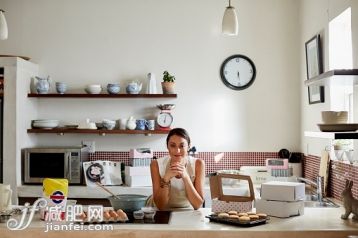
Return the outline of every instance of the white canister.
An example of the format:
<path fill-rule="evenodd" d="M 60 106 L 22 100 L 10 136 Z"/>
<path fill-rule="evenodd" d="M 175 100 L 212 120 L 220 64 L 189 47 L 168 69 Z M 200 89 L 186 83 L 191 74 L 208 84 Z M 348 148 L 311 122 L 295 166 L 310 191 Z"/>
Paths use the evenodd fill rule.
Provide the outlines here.
<path fill-rule="evenodd" d="M 148 78 L 147 83 L 147 94 L 156 94 L 157 92 L 156 83 L 156 79 L 154 73 L 148 73 L 147 78 Z"/>
<path fill-rule="evenodd" d="M 123 118 L 119 119 L 119 129 L 122 130 L 126 130 L 126 127 L 128 119 L 126 118 Z"/>
<path fill-rule="evenodd" d="M 11 203 L 12 191 L 9 185 L 0 184 L 0 212 L 11 209 Z"/>

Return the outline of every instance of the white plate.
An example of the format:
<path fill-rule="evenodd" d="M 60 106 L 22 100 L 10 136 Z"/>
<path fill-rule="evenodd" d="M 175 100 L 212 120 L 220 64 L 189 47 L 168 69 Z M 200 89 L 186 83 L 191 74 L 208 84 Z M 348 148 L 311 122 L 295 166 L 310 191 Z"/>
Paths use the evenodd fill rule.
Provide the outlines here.
<path fill-rule="evenodd" d="M 32 122 L 57 122 L 58 124 L 59 120 L 55 119 L 38 119 L 36 120 L 32 120 Z"/>
<path fill-rule="evenodd" d="M 321 131 L 324 132 L 335 132 L 350 131 L 354 131 L 358 130 L 358 123 L 347 123 L 345 124 L 317 124 Z"/>

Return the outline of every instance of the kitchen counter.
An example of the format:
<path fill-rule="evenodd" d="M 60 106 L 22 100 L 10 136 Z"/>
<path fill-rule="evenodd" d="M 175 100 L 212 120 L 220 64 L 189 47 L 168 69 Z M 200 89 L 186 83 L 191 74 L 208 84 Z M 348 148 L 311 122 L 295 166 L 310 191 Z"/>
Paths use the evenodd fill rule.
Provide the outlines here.
<path fill-rule="evenodd" d="M 346 237 L 349 235 L 358 235 L 358 223 L 351 220 L 342 220 L 340 217 L 344 210 L 341 206 L 340 208 L 305 208 L 305 215 L 283 219 L 271 217 L 267 224 L 248 228 L 221 224 L 210 222 L 205 216 L 211 214 L 211 209 L 207 208 L 203 208 L 196 211 L 190 210 L 179 210 L 172 212 L 172 216 L 169 224 L 165 225 L 143 224 L 119 224 L 113 225 L 114 230 L 110 231 L 53 231 L 45 232 L 45 222 L 34 219 L 28 228 L 22 231 L 11 231 L 7 229 L 6 224 L 0 223 L 0 233 L 2 238 L 6 238 L 19 237 L 23 238 L 32 237 L 52 237 L 56 238 L 73 237 L 75 232 L 77 237 L 83 238 L 94 237 L 120 237 L 122 238 L 129 237 L 133 238 L 138 237 L 144 238 L 165 237 L 196 237 L 200 238 L 223 237 L 243 237 L 268 238 L 273 237 L 277 238 L 284 237 L 296 238 L 301 237 L 325 237 L 329 238 L 338 237 Z M 88 229 L 88 226 L 83 227 Z"/>

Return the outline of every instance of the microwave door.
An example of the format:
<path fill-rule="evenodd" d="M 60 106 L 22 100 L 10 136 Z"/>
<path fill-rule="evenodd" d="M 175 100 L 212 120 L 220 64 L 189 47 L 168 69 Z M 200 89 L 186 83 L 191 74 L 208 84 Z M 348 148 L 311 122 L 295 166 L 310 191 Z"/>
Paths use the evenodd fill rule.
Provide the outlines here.
<path fill-rule="evenodd" d="M 66 177 L 70 183 L 71 181 L 71 153 L 69 152 L 67 153 L 66 154 L 65 167 L 64 169 L 66 170 L 64 170 L 66 173 L 65 179 Z"/>
<path fill-rule="evenodd" d="M 29 157 L 27 162 L 29 163 L 28 169 L 29 177 L 29 182 L 38 183 L 42 182 L 43 178 L 65 178 L 66 161 L 68 161 L 64 159 L 64 153 L 30 153 Z"/>

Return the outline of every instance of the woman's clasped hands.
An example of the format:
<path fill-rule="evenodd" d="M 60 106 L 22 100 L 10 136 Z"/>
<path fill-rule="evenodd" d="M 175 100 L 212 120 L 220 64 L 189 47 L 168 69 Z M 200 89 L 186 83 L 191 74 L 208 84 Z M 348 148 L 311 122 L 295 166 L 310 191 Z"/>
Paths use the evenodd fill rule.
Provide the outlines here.
<path fill-rule="evenodd" d="M 169 165 L 169 168 L 167 172 L 167 176 L 171 178 L 174 177 L 178 178 L 176 179 L 184 178 L 188 176 L 187 170 L 185 169 L 186 165 L 185 163 L 185 165 L 180 162 L 174 162 Z"/>

